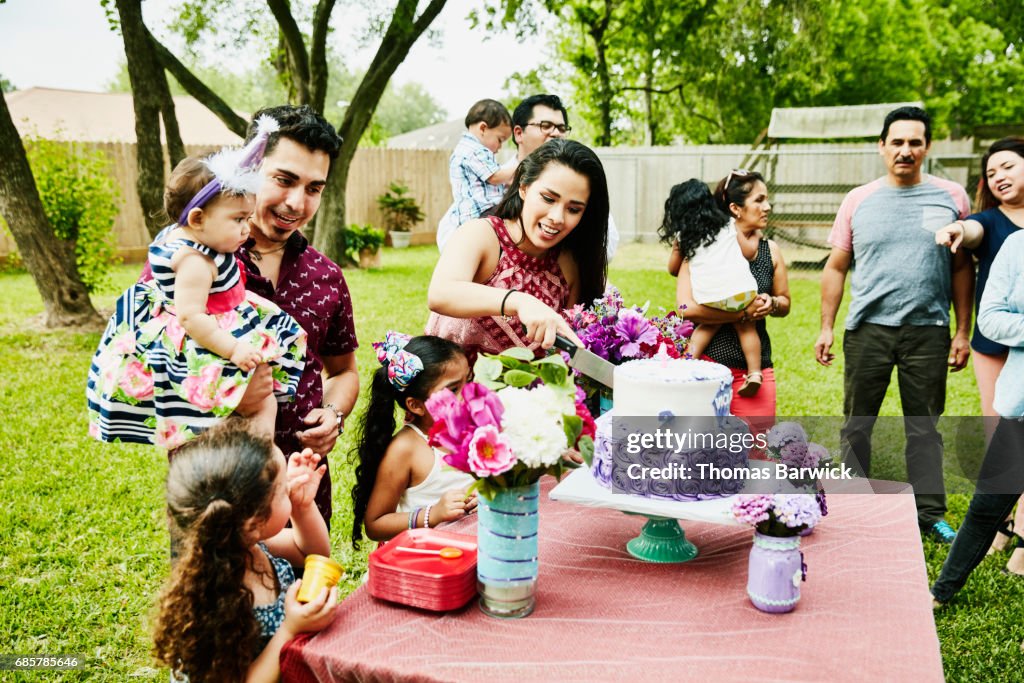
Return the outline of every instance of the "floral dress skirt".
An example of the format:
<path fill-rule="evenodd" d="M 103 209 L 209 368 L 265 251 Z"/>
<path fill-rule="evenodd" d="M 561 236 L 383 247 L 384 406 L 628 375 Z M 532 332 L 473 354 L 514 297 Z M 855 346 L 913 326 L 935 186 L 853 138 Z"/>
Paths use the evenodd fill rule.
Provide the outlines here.
<path fill-rule="evenodd" d="M 117 441 L 152 444 L 169 449 L 175 448 L 233 412 L 240 402 L 252 374 L 199 345 L 186 334 L 175 315 L 172 303 L 154 283 L 138 283 L 129 288 L 118 300 L 115 311 L 106 328 L 89 370 L 87 389 L 90 436 L 109 443 Z M 241 282 L 231 290 L 210 296 L 207 312 L 215 318 L 219 326 L 262 351 L 262 361 L 271 365 L 276 398 L 280 403 L 293 400 L 305 361 L 306 333 L 297 322 L 275 304 L 247 290 Z"/>

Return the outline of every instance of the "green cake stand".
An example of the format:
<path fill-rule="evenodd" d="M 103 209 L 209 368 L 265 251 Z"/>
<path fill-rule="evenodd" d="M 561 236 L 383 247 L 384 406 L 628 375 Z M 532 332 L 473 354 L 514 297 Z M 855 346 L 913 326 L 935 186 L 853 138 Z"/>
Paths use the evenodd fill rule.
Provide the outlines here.
<path fill-rule="evenodd" d="M 641 560 L 658 563 L 684 563 L 698 556 L 698 548 L 686 538 L 684 531 L 676 519 L 631 512 L 625 514 L 645 516 L 648 520 L 637 537 L 627 542 L 626 548 L 631 555 Z"/>

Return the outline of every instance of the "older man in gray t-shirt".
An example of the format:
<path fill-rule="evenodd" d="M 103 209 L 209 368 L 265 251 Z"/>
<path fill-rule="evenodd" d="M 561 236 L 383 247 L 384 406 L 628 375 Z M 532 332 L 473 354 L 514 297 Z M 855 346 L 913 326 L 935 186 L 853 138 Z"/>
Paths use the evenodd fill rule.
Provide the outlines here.
<path fill-rule="evenodd" d="M 851 283 L 851 302 L 845 324 L 844 425 L 841 436 L 844 460 L 870 474 L 872 427 L 890 383 L 892 368 L 896 366 L 907 438 L 906 455 L 908 478 L 915 488 L 920 529 L 940 542 L 951 543 L 956 533 L 944 519 L 946 508 L 942 471 L 943 443 L 935 424 L 944 410 L 947 370 L 958 371 L 967 365 L 974 268 L 963 250 L 955 256 L 934 246 L 934 231 L 969 213 L 968 197 L 960 185 L 920 172 L 930 145 L 930 117 L 918 107 L 900 107 L 887 115 L 878 147 L 889 171 L 886 176 L 850 191 L 842 203 L 829 238 L 832 250 L 822 275 L 821 333 L 815 347 L 816 361 L 825 366 L 832 365 L 833 328 L 850 265 L 857 260 Z M 951 343 L 949 331 L 951 302 L 956 313 L 956 331 Z"/>

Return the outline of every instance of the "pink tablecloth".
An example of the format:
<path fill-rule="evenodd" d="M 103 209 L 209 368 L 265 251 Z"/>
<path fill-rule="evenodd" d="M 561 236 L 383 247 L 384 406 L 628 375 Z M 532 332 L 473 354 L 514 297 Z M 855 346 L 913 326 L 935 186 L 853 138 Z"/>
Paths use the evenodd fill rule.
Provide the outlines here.
<path fill-rule="evenodd" d="M 379 601 L 361 587 L 342 602 L 335 623 L 319 634 L 294 640 L 281 655 L 284 681 L 471 681 L 475 683 L 546 680 L 569 681 L 633 680 L 654 681 L 943 681 L 943 674 L 913 496 L 854 494 L 829 496 L 830 514 L 803 545 L 809 572 L 796 611 L 781 615 L 762 614 L 751 605 L 744 591 L 752 531 L 746 528 L 685 522 L 686 535 L 699 547 L 700 557 L 681 565 L 656 565 L 635 560 L 625 550 L 625 542 L 636 535 L 645 520 L 610 510 L 586 508 L 547 500 L 550 482 L 542 486 L 540 568 L 536 611 L 524 620 L 499 620 L 481 614 L 474 602 L 458 613 L 436 614 Z M 474 516 L 448 528 L 473 534 Z"/>

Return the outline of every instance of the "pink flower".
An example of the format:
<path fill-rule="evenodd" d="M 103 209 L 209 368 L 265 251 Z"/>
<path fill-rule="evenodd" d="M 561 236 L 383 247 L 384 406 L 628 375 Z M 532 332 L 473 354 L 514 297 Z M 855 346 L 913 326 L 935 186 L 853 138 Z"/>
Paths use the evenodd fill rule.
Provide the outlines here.
<path fill-rule="evenodd" d="M 133 358 L 127 362 L 120 379 L 118 385 L 128 397 L 140 400 L 152 397 L 154 385 L 152 374 L 138 359 Z"/>
<path fill-rule="evenodd" d="M 219 329 L 229 330 L 234 329 L 238 322 L 238 313 L 233 309 L 217 314 L 216 317 Z"/>
<path fill-rule="evenodd" d="M 182 389 L 184 393 L 184 398 L 190 403 L 201 410 L 209 411 L 218 405 L 217 398 L 217 391 L 222 372 L 221 366 L 217 364 L 211 364 L 204 367 L 198 376 L 192 375 L 186 378 L 182 383 Z"/>
<path fill-rule="evenodd" d="M 460 471 L 469 473 L 471 471 L 468 462 L 468 438 L 458 442 L 448 435 L 445 420 L 436 420 L 428 433 L 428 444 L 451 451 L 442 456 L 443 461 L 450 466 Z"/>
<path fill-rule="evenodd" d="M 579 401 L 575 404 L 576 415 L 582 419 L 582 429 L 580 437 L 589 436 L 592 438 L 596 438 L 596 424 L 589 410 L 583 402 Z"/>
<path fill-rule="evenodd" d="M 479 477 L 485 477 L 499 475 L 511 469 L 515 465 L 516 459 L 505 437 L 499 431 L 495 425 L 487 425 L 476 428 L 470 440 L 468 450 L 468 463 L 472 472 Z"/>
<path fill-rule="evenodd" d="M 280 354 L 280 347 L 276 338 L 264 331 L 260 331 L 252 341 L 254 345 L 260 352 L 264 362 L 268 362 L 277 358 Z"/>
<path fill-rule="evenodd" d="M 164 313 L 160 317 L 166 320 L 164 330 L 171 342 L 174 349 L 180 353 L 186 333 L 175 315 Z"/>
<path fill-rule="evenodd" d="M 441 392 L 436 392 L 427 399 L 425 405 L 432 418 L 436 420 L 444 420 L 447 426 L 446 435 L 460 442 L 463 433 L 471 430 L 472 423 L 469 412 L 465 404 L 457 398 L 451 390 L 444 388 Z"/>
<path fill-rule="evenodd" d="M 190 437 L 188 430 L 181 429 L 177 423 L 169 419 L 158 419 L 157 426 L 154 435 L 154 441 L 155 445 L 171 450 L 185 443 Z"/>
<path fill-rule="evenodd" d="M 111 342 L 110 348 L 115 353 L 122 356 L 133 354 L 136 346 L 135 334 L 129 331 L 117 335 Z"/>
<path fill-rule="evenodd" d="M 504 408 L 496 393 L 482 384 L 471 382 L 464 385 L 461 394 L 461 398 L 465 402 L 474 425 L 478 427 L 489 425 L 500 426 Z"/>

